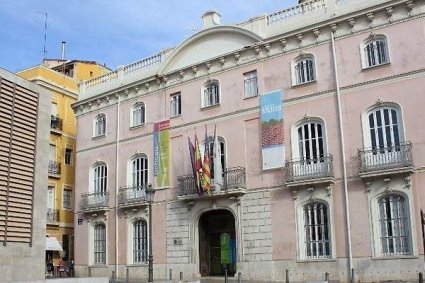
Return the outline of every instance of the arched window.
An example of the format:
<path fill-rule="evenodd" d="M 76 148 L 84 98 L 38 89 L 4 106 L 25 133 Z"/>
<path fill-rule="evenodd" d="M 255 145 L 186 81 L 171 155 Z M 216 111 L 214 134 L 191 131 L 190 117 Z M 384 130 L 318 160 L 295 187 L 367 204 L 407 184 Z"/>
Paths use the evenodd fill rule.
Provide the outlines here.
<path fill-rule="evenodd" d="M 105 224 L 99 224 L 94 227 L 94 264 L 106 264 L 106 229 Z"/>
<path fill-rule="evenodd" d="M 378 148 L 380 153 L 385 153 L 385 152 L 399 149 L 400 144 L 402 137 L 400 130 L 400 119 L 397 110 L 393 107 L 380 107 L 374 109 L 368 113 L 368 120 L 370 135 L 370 146 L 376 155 Z"/>
<path fill-rule="evenodd" d="M 305 243 L 305 254 L 307 258 L 326 258 L 331 257 L 331 247 L 330 224 L 328 213 L 328 207 L 325 203 L 321 202 L 312 202 L 304 205 L 304 221 Z"/>
<path fill-rule="evenodd" d="M 219 104 L 220 102 L 219 84 L 217 80 L 210 80 L 203 86 L 202 95 L 202 107 L 207 107 Z"/>
<path fill-rule="evenodd" d="M 219 148 L 219 156 L 220 154 L 219 161 L 221 165 L 223 175 L 224 174 L 226 167 L 226 146 L 224 138 L 219 136 L 220 137 L 217 137 Z M 211 161 L 211 167 L 210 169 L 211 179 L 214 179 L 214 173 L 215 175 L 214 166 L 215 168 L 214 163 L 216 159 L 214 159 L 214 137 L 212 136 L 208 138 L 208 142 L 209 148 L 208 147 L 209 153 L 209 158 Z M 203 154 L 202 157 L 203 159 Z"/>
<path fill-rule="evenodd" d="M 402 255 L 411 254 L 410 237 L 409 233 L 410 229 L 409 218 L 409 211 L 408 204 L 405 197 L 399 194 L 391 193 L 378 199 L 379 217 L 380 239 L 382 255 L 386 256 L 391 255 Z"/>
<path fill-rule="evenodd" d="M 145 104 L 142 102 L 138 102 L 132 107 L 131 114 L 131 126 L 133 127 L 145 124 Z"/>
<path fill-rule="evenodd" d="M 137 220 L 137 221 L 133 223 L 133 263 L 143 263 L 148 261 L 148 249 L 147 226 L 147 222 L 144 220 Z"/>
<path fill-rule="evenodd" d="M 373 35 L 367 40 L 363 42 L 362 47 L 362 57 L 363 67 L 366 68 L 380 65 L 384 64 L 389 63 L 389 56 L 387 40 L 384 35 Z"/>
<path fill-rule="evenodd" d="M 106 131 L 106 118 L 105 114 L 100 114 L 96 116 L 93 127 L 94 127 L 93 132 L 93 137 L 97 137 L 104 136 Z"/>
<path fill-rule="evenodd" d="M 92 169 L 92 190 L 95 194 L 102 195 L 106 194 L 107 190 L 107 166 L 104 162 L 99 162 L 94 165 Z"/>
<path fill-rule="evenodd" d="M 304 160 L 314 162 L 322 162 L 325 154 L 324 137 L 324 130 L 321 122 L 317 121 L 310 122 L 304 123 L 297 127 L 298 145 L 298 154 L 300 160 Z"/>
<path fill-rule="evenodd" d="M 131 173 L 129 182 L 131 186 L 140 188 L 146 186 L 148 183 L 148 160 L 146 156 L 147 155 L 137 155 L 131 159 L 130 166 Z"/>
<path fill-rule="evenodd" d="M 310 55 L 303 55 L 296 59 L 294 63 L 293 76 L 293 81 L 295 85 L 311 82 L 316 80 L 316 73 L 314 59 L 313 55 L 309 54 Z"/>

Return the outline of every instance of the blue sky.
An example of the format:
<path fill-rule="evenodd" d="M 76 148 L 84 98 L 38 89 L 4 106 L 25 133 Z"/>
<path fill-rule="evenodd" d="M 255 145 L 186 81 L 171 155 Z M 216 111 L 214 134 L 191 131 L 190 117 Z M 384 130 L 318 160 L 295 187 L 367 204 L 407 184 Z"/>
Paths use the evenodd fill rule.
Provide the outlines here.
<path fill-rule="evenodd" d="M 222 24 L 232 24 L 240 22 L 264 13 L 270 13 L 297 5 L 297 0 L 137 0 L 1 0 L 0 11 L 0 67 L 15 72 L 41 63 L 43 58 L 44 30 L 45 15 L 41 13 L 47 13 L 47 58 L 60 58 L 62 41 L 67 41 L 66 54 L 66 59 L 94 60 L 115 70 L 120 65 L 126 65 L 157 53 L 163 49 L 175 46 L 193 33 L 190 27 L 196 26 L 199 30 L 201 26 L 201 15 L 208 10 L 217 10 L 222 16 Z"/>

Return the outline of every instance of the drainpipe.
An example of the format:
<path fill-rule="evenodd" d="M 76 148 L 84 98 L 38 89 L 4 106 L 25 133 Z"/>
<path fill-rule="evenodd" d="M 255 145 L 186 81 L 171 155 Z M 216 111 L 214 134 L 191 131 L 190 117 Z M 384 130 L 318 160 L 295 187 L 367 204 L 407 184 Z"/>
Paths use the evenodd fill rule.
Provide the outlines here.
<path fill-rule="evenodd" d="M 120 96 L 121 95 L 117 94 L 117 104 L 116 125 L 116 162 L 115 183 L 115 273 L 116 279 L 118 276 L 118 247 L 119 243 L 118 238 L 118 203 L 119 183 L 119 179 L 118 181 L 119 173 L 119 146 L 120 116 Z"/>
<path fill-rule="evenodd" d="M 347 169 L 345 151 L 344 135 L 342 114 L 341 107 L 340 89 L 338 75 L 336 56 L 335 41 L 333 32 L 331 30 L 331 40 L 332 46 L 333 64 L 335 77 L 336 87 L 336 94 L 338 106 L 338 110 L 339 130 L 340 135 L 341 151 L 343 170 L 343 178 L 345 201 L 346 216 L 347 234 L 348 247 L 349 259 L 349 271 L 348 273 L 350 277 L 350 283 L 353 278 L 351 272 L 353 265 L 352 260 L 352 251 L 351 228 L 349 206 L 348 188 L 347 179 Z"/>

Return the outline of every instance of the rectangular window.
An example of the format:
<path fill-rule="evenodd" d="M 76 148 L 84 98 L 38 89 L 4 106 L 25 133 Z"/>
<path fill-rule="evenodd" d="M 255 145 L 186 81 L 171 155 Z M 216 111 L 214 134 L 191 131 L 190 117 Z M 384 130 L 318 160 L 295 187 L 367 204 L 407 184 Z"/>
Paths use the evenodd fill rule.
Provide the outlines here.
<path fill-rule="evenodd" d="M 246 98 L 251 97 L 257 96 L 258 95 L 258 91 L 257 72 L 255 71 L 250 71 L 252 72 L 245 73 L 244 76 L 244 93 Z"/>
<path fill-rule="evenodd" d="M 175 117 L 181 115 L 181 93 L 176 93 L 171 95 L 170 108 L 170 115 L 171 117 Z"/>
<path fill-rule="evenodd" d="M 66 209 L 72 209 L 72 188 L 68 186 L 65 186 L 63 192 L 63 208 Z"/>
<path fill-rule="evenodd" d="M 72 159 L 73 150 L 69 148 L 67 148 L 65 149 L 65 153 L 64 160 L 66 165 L 72 165 L 72 163 L 73 157 Z"/>

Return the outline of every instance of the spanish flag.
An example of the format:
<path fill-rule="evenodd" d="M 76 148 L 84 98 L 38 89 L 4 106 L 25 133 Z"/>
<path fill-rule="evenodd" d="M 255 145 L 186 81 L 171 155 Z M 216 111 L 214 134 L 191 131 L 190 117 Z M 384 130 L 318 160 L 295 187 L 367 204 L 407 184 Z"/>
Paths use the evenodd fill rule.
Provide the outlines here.
<path fill-rule="evenodd" d="M 196 133 L 195 134 L 195 164 L 196 174 L 195 179 L 196 186 L 199 192 L 201 191 L 202 183 L 202 163 L 201 156 L 198 139 Z"/>
<path fill-rule="evenodd" d="M 209 153 L 209 144 L 207 132 L 207 125 L 205 128 L 205 143 L 204 158 L 202 167 L 203 175 L 203 182 L 202 186 L 204 190 L 204 191 L 208 192 L 209 195 L 211 195 L 211 175 L 210 171 L 211 163 Z"/>

